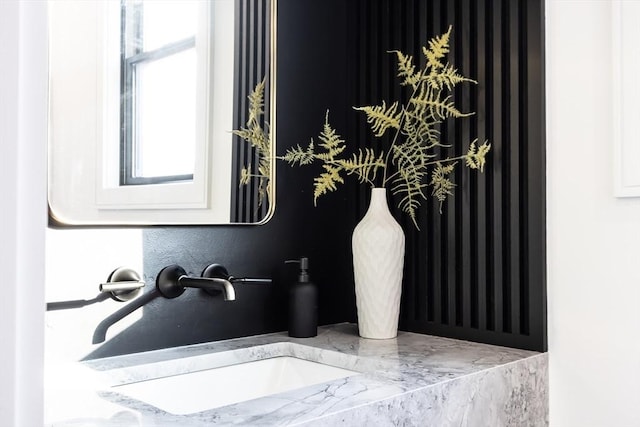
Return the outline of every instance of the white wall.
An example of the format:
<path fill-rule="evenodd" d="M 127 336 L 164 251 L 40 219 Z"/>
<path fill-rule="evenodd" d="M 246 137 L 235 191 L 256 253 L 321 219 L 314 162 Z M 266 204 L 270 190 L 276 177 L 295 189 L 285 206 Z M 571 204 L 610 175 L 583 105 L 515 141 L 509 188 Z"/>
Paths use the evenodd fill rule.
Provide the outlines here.
<path fill-rule="evenodd" d="M 548 311 L 550 366 L 550 421 L 552 426 L 564 427 L 613 426 L 640 426 L 640 267 L 640 199 L 616 199 L 613 194 L 613 147 L 611 37 L 611 1 L 591 0 L 546 0 L 547 130 L 547 187 Z"/>
<path fill-rule="evenodd" d="M 109 228 L 107 229 L 47 229 L 46 234 L 46 281 L 45 296 L 47 302 L 94 299 L 99 293 L 99 284 L 105 282 L 111 272 L 121 266 L 130 267 L 142 275 L 143 263 L 142 230 L 130 228 Z M 110 298 L 104 301 L 76 309 L 50 311 L 45 314 L 45 356 L 47 369 L 55 370 L 58 362 L 62 363 L 76 361 L 81 359 L 102 344 L 92 345 L 93 334 L 98 324 L 108 316 L 123 307 L 128 302 L 116 302 Z M 143 316 L 140 308 L 108 329 L 106 337 L 107 341 Z"/>
<path fill-rule="evenodd" d="M 46 18 L 44 2 L 22 2 L 10 0 L 0 0 L 0 269 L 2 273 L 0 307 L 0 424 L 7 427 L 38 426 L 43 422 L 43 395 L 42 391 L 43 363 L 44 267 L 44 236 L 46 224 L 46 155 L 47 128 L 46 121 L 47 92 Z"/>

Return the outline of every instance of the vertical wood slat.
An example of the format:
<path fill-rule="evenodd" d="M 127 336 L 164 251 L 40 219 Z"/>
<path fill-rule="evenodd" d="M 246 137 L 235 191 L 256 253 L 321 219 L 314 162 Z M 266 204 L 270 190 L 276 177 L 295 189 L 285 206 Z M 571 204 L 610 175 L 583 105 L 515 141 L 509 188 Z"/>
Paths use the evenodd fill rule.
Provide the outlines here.
<path fill-rule="evenodd" d="M 430 221 L 422 228 L 420 237 L 424 242 L 419 249 L 420 258 L 424 264 L 425 275 L 422 284 L 425 290 L 422 294 L 426 299 L 424 302 L 426 313 L 426 317 L 413 319 L 418 322 L 423 319 L 427 322 L 432 322 L 439 318 L 440 314 L 437 310 L 439 305 L 435 302 L 439 300 L 439 294 L 435 294 L 436 286 L 435 277 L 433 268 L 434 262 L 434 246 L 435 236 L 433 228 L 429 225 L 433 222 Z M 412 33 L 409 38 L 413 37 L 413 40 L 407 40 L 407 52 L 418 56 L 422 39 L 423 41 L 427 18 L 430 16 L 430 3 L 417 1 L 410 4 L 406 12 L 411 15 L 415 26 Z M 429 218 L 431 214 L 430 209 L 425 209 L 425 215 Z"/>
<path fill-rule="evenodd" d="M 477 329 L 482 330 L 487 330 L 487 253 L 486 249 L 487 235 L 485 217 L 487 210 L 487 198 L 486 194 L 487 184 L 486 174 L 475 174 L 474 179 L 478 182 L 472 191 L 476 201 L 475 208 L 474 223 L 475 231 L 474 235 L 476 239 L 473 256 L 475 267 L 472 274 L 477 282 Z M 486 10 L 482 5 L 472 1 L 476 15 L 475 23 L 476 25 L 474 50 L 477 62 L 474 75 L 478 83 L 476 87 L 477 98 L 475 102 L 473 111 L 476 111 L 476 122 L 478 140 L 480 144 L 488 139 L 486 120 L 488 114 L 487 97 L 487 86 L 481 83 L 487 81 L 486 50 Z"/>
<path fill-rule="evenodd" d="M 413 234 L 411 252 L 419 255 L 419 260 L 415 264 L 413 282 L 410 286 L 413 292 L 408 297 L 409 305 L 415 307 L 413 314 L 410 318 L 415 319 L 428 319 L 432 311 L 431 298 L 429 294 L 429 284 L 424 282 L 429 280 L 427 273 L 428 247 L 424 251 L 420 251 L 423 246 L 420 241 L 428 230 L 418 233 Z M 419 31 L 421 27 L 419 23 L 415 21 L 421 14 L 413 14 L 414 6 L 412 2 L 397 2 L 403 6 L 400 12 L 400 19 L 404 19 L 404 31 L 399 46 L 405 46 L 408 52 L 415 52 L 416 48 L 416 40 L 419 40 Z M 412 302 L 411 298 L 415 298 Z"/>
<path fill-rule="evenodd" d="M 236 34 L 234 40 L 234 70 L 237 77 L 234 81 L 234 89 L 233 94 L 235 102 L 233 122 L 234 126 L 242 122 L 243 117 L 240 113 L 246 109 L 245 100 L 241 98 L 242 93 L 241 82 L 244 81 L 243 64 L 244 51 L 243 38 L 238 36 L 243 24 L 241 19 L 244 3 L 243 1 L 236 1 L 234 8 L 234 12 L 236 19 L 236 26 L 239 30 Z M 238 188 L 231 192 L 231 207 L 230 218 L 232 222 L 242 222 L 242 209 L 239 208 L 243 199 L 242 188 Z M 234 142 L 232 154 L 232 182 L 236 181 L 240 176 L 240 171 L 243 165 L 242 160 L 244 152 L 244 147 Z"/>
<path fill-rule="evenodd" d="M 241 126 L 245 117 L 245 112 L 248 107 L 246 99 L 243 95 L 246 89 L 244 84 L 247 75 L 245 53 L 248 49 L 245 38 L 240 36 L 247 24 L 244 20 L 246 7 L 246 1 L 240 0 L 235 4 L 236 26 L 238 30 L 235 37 L 235 73 L 237 77 L 234 82 L 234 98 L 237 104 L 234 113 L 234 126 Z M 246 212 L 243 207 L 246 196 L 246 188 L 238 187 L 236 191 L 231 191 L 233 199 L 231 217 L 234 222 L 243 222 L 247 220 L 244 216 Z M 232 183 L 239 179 L 240 172 L 246 161 L 246 144 L 239 143 L 235 143 L 233 149 L 234 169 Z"/>
<path fill-rule="evenodd" d="M 529 335 L 529 312 L 528 308 L 529 296 L 529 277 L 526 273 L 529 267 L 528 259 L 529 247 L 527 224 L 530 216 L 528 210 L 530 205 L 527 202 L 527 180 L 521 180 L 519 191 L 519 203 L 521 211 L 524 213 L 520 226 L 520 240 L 522 249 L 520 253 L 520 263 L 521 267 L 519 280 L 520 290 L 519 312 L 520 316 L 520 334 Z M 520 109 L 520 116 L 519 120 L 521 124 L 518 138 L 522 141 L 519 159 L 519 168 L 522 175 L 528 176 L 527 153 L 527 149 L 530 141 L 529 136 L 526 131 L 530 125 L 528 117 L 529 108 L 526 105 Z M 518 18 L 521 35 L 518 48 L 520 52 L 527 52 L 528 48 L 527 41 L 529 34 L 527 23 L 527 4 L 521 4 Z M 528 55 L 524 55 L 519 64 L 519 74 L 520 82 L 528 82 L 528 68 L 529 66 Z M 520 96 L 524 99 L 528 99 L 527 85 L 520 84 Z"/>
<path fill-rule="evenodd" d="M 447 290 L 448 316 L 448 324 L 451 326 L 457 326 L 459 321 L 458 304 L 459 297 L 458 292 L 458 268 L 456 256 L 457 250 L 458 238 L 460 231 L 456 219 L 457 208 L 459 203 L 459 198 L 453 198 L 445 207 L 443 213 L 446 223 L 446 229 L 443 230 L 446 237 L 443 241 L 445 248 L 445 265 Z M 441 24 L 443 33 L 448 27 L 448 22 L 453 24 L 456 15 L 455 6 L 455 1 L 445 1 L 442 6 Z M 443 140 L 447 143 L 459 140 L 457 125 L 456 120 L 449 120 L 444 124 L 445 134 L 443 131 Z M 455 33 L 450 41 L 450 58 L 455 59 L 457 55 L 457 47 L 455 43 L 456 38 Z M 459 144 L 455 143 L 450 150 L 446 150 L 446 153 L 454 157 L 459 155 L 460 149 Z M 459 181 L 459 169 L 456 172 L 456 181 Z"/>
<path fill-rule="evenodd" d="M 445 285 L 446 278 L 445 271 L 443 267 L 443 254 L 440 243 L 443 239 L 442 227 L 443 217 L 435 212 L 438 205 L 437 201 L 431 199 L 429 205 L 429 223 L 432 227 L 432 239 L 431 255 L 434 261 L 430 265 L 432 272 L 432 281 L 434 288 L 434 320 L 438 323 L 447 323 L 448 313 L 446 301 L 447 295 Z M 429 30 L 428 34 L 442 34 L 439 27 L 440 15 L 440 3 L 435 1 L 429 2 L 429 6 L 425 31 L 431 28 L 434 30 Z M 424 44 L 424 38 L 420 41 Z"/>
<path fill-rule="evenodd" d="M 529 321 L 527 333 L 531 336 L 540 338 L 542 350 L 547 348 L 546 327 L 546 252 L 545 241 L 534 236 L 544 236 L 546 229 L 545 217 L 546 205 L 546 183 L 544 170 L 545 158 L 545 145 L 537 143 L 544 140 L 545 119 L 543 91 L 544 85 L 544 15 L 540 6 L 534 2 L 525 2 L 527 13 L 523 19 L 526 32 L 526 51 L 531 53 L 527 55 L 526 78 L 527 86 L 523 91 L 526 95 L 527 101 L 525 115 L 527 119 L 526 144 L 525 148 L 527 173 L 525 206 L 528 222 L 522 227 L 529 238 L 523 252 L 526 257 L 527 274 L 526 276 L 528 317 Z M 536 168 L 540 168 L 541 172 L 535 174 Z"/>
<path fill-rule="evenodd" d="M 460 271 L 458 278 L 457 285 L 460 303 L 459 308 L 459 319 L 458 325 L 470 329 L 472 322 L 472 295 L 474 284 L 472 280 L 471 267 L 472 254 L 471 249 L 471 236 L 473 230 L 471 224 L 471 205 L 469 171 L 460 167 L 460 180 L 462 184 L 457 192 L 460 202 L 457 210 L 459 235 L 459 243 L 456 255 Z M 463 74 L 470 75 L 471 69 L 470 8 L 461 0 L 457 0 L 456 5 L 456 11 L 455 28 L 460 29 L 455 34 L 458 55 L 455 62 L 464 66 L 461 70 Z M 456 121 L 459 128 L 459 135 L 464 144 L 460 154 L 467 151 L 472 137 L 470 133 L 471 121 Z M 466 85 L 458 90 L 455 97 L 462 96 L 460 105 L 463 112 L 473 111 L 471 107 L 470 95 L 472 90 L 471 85 Z"/>
<path fill-rule="evenodd" d="M 511 112 L 510 108 L 510 82 L 512 77 L 510 73 L 510 66 L 511 60 L 509 48 L 510 44 L 509 33 L 509 13 L 512 2 L 502 2 L 502 16 L 508 19 L 501 19 L 500 32 L 500 40 L 502 48 L 500 71 L 501 76 L 500 83 L 500 90 L 502 114 L 501 126 L 498 131 L 502 142 L 502 159 L 500 171 L 501 178 L 496 184 L 496 193 L 502 197 L 502 202 L 495 207 L 500 216 L 499 223 L 502 232 L 500 259 L 501 270 L 499 272 L 501 280 L 502 301 L 497 308 L 503 325 L 499 330 L 505 332 L 511 332 L 511 319 L 510 314 L 511 296 L 511 288 L 509 283 L 511 266 L 509 262 L 509 244 L 511 237 L 511 230 L 509 226 L 510 206 L 510 193 L 511 183 L 509 179 L 510 175 L 512 143 L 510 145 Z"/>
<path fill-rule="evenodd" d="M 520 75 L 520 64 L 524 61 L 520 54 L 519 31 L 520 26 L 519 11 L 519 1 L 510 2 L 508 18 L 509 28 L 507 37 L 509 42 L 509 86 L 508 90 L 510 102 L 509 108 L 510 114 L 509 122 L 510 126 L 509 140 L 510 153 L 508 181 L 510 190 L 509 197 L 509 233 L 510 239 L 507 244 L 509 248 L 515 247 L 520 248 L 520 218 L 519 214 L 521 210 L 520 199 L 520 127 L 520 91 L 521 83 L 519 79 Z M 520 333 L 520 251 L 508 250 L 509 258 L 505 263 L 510 266 L 506 280 L 510 289 L 510 296 L 509 311 L 511 332 Z"/>
<path fill-rule="evenodd" d="M 456 172 L 456 195 L 447 201 L 441 216 L 438 204 L 432 199 L 427 200 L 419 212 L 420 232 L 416 232 L 409 221 L 401 220 L 407 234 L 402 323 L 409 330 L 468 338 L 509 345 L 541 349 L 545 342 L 544 269 L 544 212 L 530 210 L 537 206 L 531 195 L 544 198 L 544 137 L 542 132 L 544 120 L 541 61 L 530 61 L 542 56 L 542 1 L 535 0 L 360 0 L 360 53 L 358 63 L 360 101 L 372 106 L 384 100 L 389 104 L 400 97 L 395 76 L 395 58 L 391 61 L 385 51 L 397 49 L 414 56 L 418 63 L 421 59 L 421 47 L 429 38 L 441 34 L 453 23 L 453 34 L 449 59 L 460 72 L 478 81 L 478 86 L 455 88 L 455 103 L 463 111 L 476 111 L 474 117 L 445 123 L 441 130 L 442 139 L 455 147 L 441 154 L 459 155 L 466 152 L 471 139 L 477 137 L 479 145 L 487 140 L 493 145 L 483 174 L 465 170 Z M 372 140 L 365 125 L 359 132 L 358 139 Z"/>
<path fill-rule="evenodd" d="M 255 69 L 256 59 L 254 55 L 256 45 L 254 34 L 255 17 L 254 10 L 254 4 L 249 0 L 244 5 L 245 12 L 242 18 L 244 23 L 241 35 L 244 39 L 246 50 L 244 55 L 245 69 L 245 75 L 241 85 L 246 104 L 248 107 L 248 101 L 246 101 L 246 96 L 251 89 L 251 81 L 255 79 Z M 244 211 L 244 221 L 251 222 L 252 214 L 254 210 L 254 197 L 255 189 L 252 182 L 248 185 L 243 187 L 245 191 L 243 203 L 241 207 Z M 254 151 L 252 147 L 245 143 L 240 143 L 245 145 L 244 165 L 250 164 L 255 165 L 253 161 Z M 247 108 L 243 112 L 243 120 L 241 127 L 246 123 L 247 113 Z"/>
<path fill-rule="evenodd" d="M 502 170 L 501 166 L 503 109 L 501 88 L 502 76 L 502 4 L 498 0 L 488 3 L 491 22 L 489 33 L 492 45 L 490 47 L 492 54 L 490 82 L 491 81 L 490 107 L 493 111 L 493 118 L 490 122 L 490 130 L 488 137 L 492 144 L 493 151 L 490 157 L 488 176 L 490 184 L 489 188 L 491 201 L 489 205 L 489 232 L 491 237 L 488 241 L 490 253 L 489 262 L 490 280 L 492 292 L 491 310 L 490 311 L 492 330 L 499 332 L 503 332 L 503 322 L 502 309 L 503 305 L 502 250 L 503 235 L 502 222 Z"/>

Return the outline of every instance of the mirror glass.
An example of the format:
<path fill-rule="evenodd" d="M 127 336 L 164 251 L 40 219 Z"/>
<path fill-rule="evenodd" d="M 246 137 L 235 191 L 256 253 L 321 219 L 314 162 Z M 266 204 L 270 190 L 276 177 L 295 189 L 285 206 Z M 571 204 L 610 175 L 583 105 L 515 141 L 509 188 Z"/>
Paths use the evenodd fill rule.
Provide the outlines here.
<path fill-rule="evenodd" d="M 275 93 L 275 0 L 103 0 L 99 1 L 49 0 L 49 76 L 50 103 L 49 162 L 49 204 L 51 217 L 55 223 L 74 225 L 140 225 L 265 223 L 274 211 Z"/>

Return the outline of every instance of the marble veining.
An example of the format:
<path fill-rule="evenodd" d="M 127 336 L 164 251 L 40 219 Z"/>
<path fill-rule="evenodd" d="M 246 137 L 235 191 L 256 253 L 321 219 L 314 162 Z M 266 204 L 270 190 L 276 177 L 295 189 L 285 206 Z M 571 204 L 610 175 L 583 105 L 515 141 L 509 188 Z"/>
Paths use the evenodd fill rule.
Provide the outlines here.
<path fill-rule="evenodd" d="M 371 340 L 359 338 L 356 324 L 340 324 L 319 328 L 318 337 L 302 339 L 290 338 L 284 332 L 107 358 L 78 363 L 68 368 L 77 371 L 74 375 L 59 367 L 46 367 L 48 372 L 46 410 L 47 426 L 151 426 L 249 425 L 256 426 L 289 425 L 330 426 L 343 425 L 399 426 L 404 425 L 463 426 L 543 426 L 548 425 L 547 354 L 404 332 L 391 340 Z M 277 356 L 291 356 L 357 371 L 362 374 L 188 415 L 174 415 L 121 394 L 110 386 Z"/>

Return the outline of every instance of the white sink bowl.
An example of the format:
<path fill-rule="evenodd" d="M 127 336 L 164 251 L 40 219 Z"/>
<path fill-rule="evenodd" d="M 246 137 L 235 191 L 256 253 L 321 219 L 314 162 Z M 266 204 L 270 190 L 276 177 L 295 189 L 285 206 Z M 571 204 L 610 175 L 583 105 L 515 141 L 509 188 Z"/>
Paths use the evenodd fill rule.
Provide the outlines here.
<path fill-rule="evenodd" d="M 153 406 L 169 413 L 180 415 L 190 414 L 279 393 L 352 376 L 361 373 L 350 370 L 289 356 L 281 356 L 246 362 L 233 365 L 185 373 L 142 381 L 113 386 L 112 390 Z"/>

